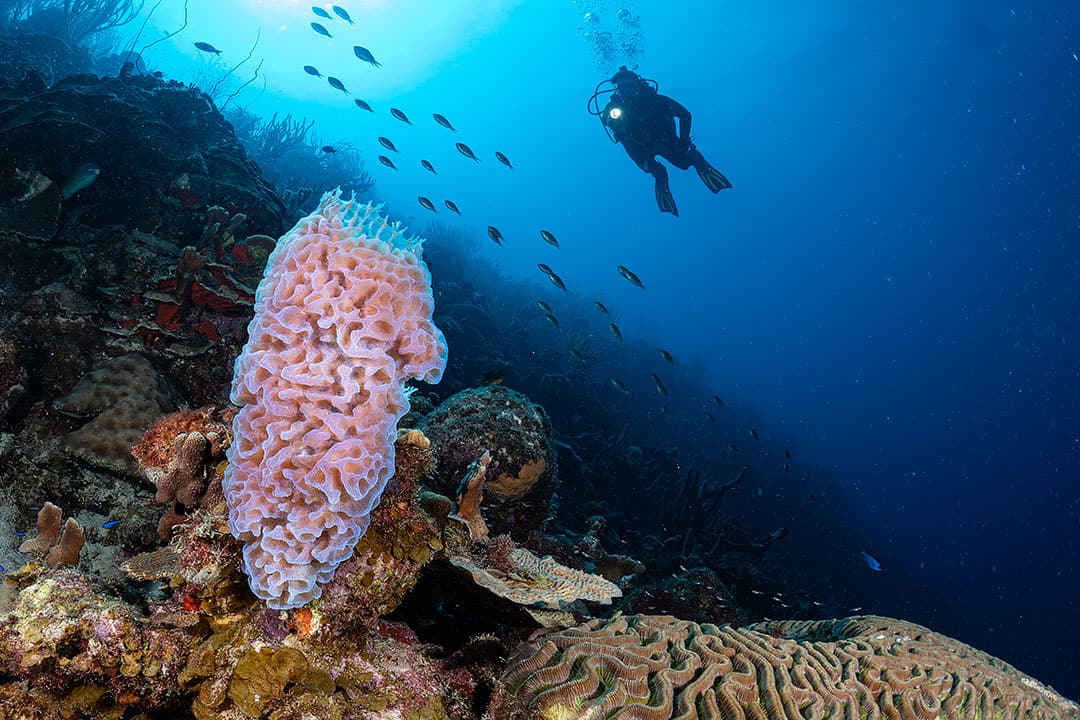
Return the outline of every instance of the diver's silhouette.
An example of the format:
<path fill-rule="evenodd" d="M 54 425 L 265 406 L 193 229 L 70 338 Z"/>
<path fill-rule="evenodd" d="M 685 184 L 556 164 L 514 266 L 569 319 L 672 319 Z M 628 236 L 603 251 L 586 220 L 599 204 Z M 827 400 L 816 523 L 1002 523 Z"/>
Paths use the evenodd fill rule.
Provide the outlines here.
<path fill-rule="evenodd" d="M 589 102 L 589 112 L 600 117 L 601 122 L 613 141 L 622 144 L 630 158 L 643 170 L 655 177 L 655 195 L 660 210 L 678 216 L 678 210 L 670 191 L 667 170 L 656 158 L 657 154 L 682 171 L 693 166 L 707 187 L 715 193 L 732 186 L 723 174 L 710 165 L 694 145 L 690 136 L 691 114 L 686 108 L 672 98 L 659 94 L 655 81 L 645 79 L 622 65 L 613 77 L 600 83 Z M 610 92 L 610 98 L 603 108 L 599 108 L 599 97 Z M 675 118 L 679 121 L 676 133 Z"/>

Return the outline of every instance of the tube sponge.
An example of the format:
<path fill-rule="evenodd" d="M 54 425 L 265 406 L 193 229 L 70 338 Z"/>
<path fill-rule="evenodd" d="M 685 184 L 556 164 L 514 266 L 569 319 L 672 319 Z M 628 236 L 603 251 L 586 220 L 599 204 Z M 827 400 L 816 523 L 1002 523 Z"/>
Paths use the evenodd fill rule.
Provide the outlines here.
<path fill-rule="evenodd" d="M 323 196 L 319 209 L 301 221 L 277 243 L 258 288 L 248 341 L 236 361 L 231 400 L 242 407 L 235 418 L 224 481 L 231 533 L 244 544 L 243 565 L 253 592 L 275 610 L 299 607 L 320 596 L 322 584 L 331 579 L 338 565 L 350 557 L 393 471 L 396 423 L 410 408 L 404 383 L 410 378 L 438 383 L 445 369 L 447 348 L 443 334 L 432 322 L 433 301 L 430 274 L 421 257 L 421 240 L 403 236 L 397 224 L 389 224 L 372 205 L 342 200 L 336 191 Z"/>

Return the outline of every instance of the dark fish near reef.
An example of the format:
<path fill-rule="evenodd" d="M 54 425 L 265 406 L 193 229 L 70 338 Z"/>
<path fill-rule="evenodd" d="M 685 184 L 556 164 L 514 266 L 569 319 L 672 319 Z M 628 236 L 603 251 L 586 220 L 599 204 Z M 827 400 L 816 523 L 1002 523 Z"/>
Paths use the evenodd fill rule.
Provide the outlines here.
<path fill-rule="evenodd" d="M 308 74 L 320 78 L 324 75 L 316 68 L 313 66 L 307 65 L 302 69 Z"/>
<path fill-rule="evenodd" d="M 369 50 L 361 46 L 354 46 L 354 53 L 357 58 L 376 67 L 381 67 L 381 63 L 377 61 Z"/>
<path fill-rule="evenodd" d="M 342 82 L 342 81 L 337 78 L 332 76 L 328 76 L 327 79 L 329 84 L 333 87 L 347 94 L 348 92 Z"/>
<path fill-rule="evenodd" d="M 495 156 L 498 161 L 508 167 L 509 169 L 514 170 L 513 166 L 507 157 L 502 153 L 496 150 Z"/>
<path fill-rule="evenodd" d="M 487 233 L 490 239 L 498 245 L 502 246 L 503 242 L 503 237 L 500 231 L 495 227 L 489 225 L 487 229 Z"/>
<path fill-rule="evenodd" d="M 789 460 L 792 458 L 792 454 L 789 449 L 785 449 L 784 454 L 785 454 L 785 458 Z"/>
<path fill-rule="evenodd" d="M 612 321 L 609 325 L 610 331 L 617 341 L 622 342 L 623 340 L 623 336 L 619 327 Z"/>
<path fill-rule="evenodd" d="M 370 112 L 374 112 L 370 105 L 366 102 L 360 99 L 354 99 L 354 102 L 357 107 L 363 110 Z"/>
<path fill-rule="evenodd" d="M 380 163 L 389 168 L 396 170 L 398 169 L 395 165 L 390 158 L 384 155 L 379 155 L 378 159 Z"/>
<path fill-rule="evenodd" d="M 413 125 L 409 119 L 404 112 L 396 108 L 391 108 L 391 114 L 394 118 L 399 120 L 409 125 Z"/>
<path fill-rule="evenodd" d="M 553 272 L 549 272 L 548 277 L 551 283 L 564 292 L 568 292 L 568 290 L 560 276 Z"/>
<path fill-rule="evenodd" d="M 502 384 L 505 378 L 505 373 L 498 371 L 487 371 L 480 376 L 477 380 L 477 384 L 481 386 L 494 386 Z"/>
<path fill-rule="evenodd" d="M 377 139 L 380 145 L 389 150 L 396 153 L 399 153 L 393 142 L 387 138 L 383 136 L 379 136 Z"/>
<path fill-rule="evenodd" d="M 72 197 L 79 192 L 94 183 L 101 173 L 100 167 L 96 163 L 90 162 L 82 165 L 75 169 L 61 184 L 60 189 L 62 199 L 66 200 Z"/>
<path fill-rule="evenodd" d="M 553 311 L 549 304 L 541 300 L 537 300 L 536 305 L 540 310 L 546 314 L 551 314 Z"/>
<path fill-rule="evenodd" d="M 437 207 L 436 209 L 431 200 L 426 197 L 422 196 L 418 196 L 418 201 L 421 206 L 430 211 L 437 214 L 438 212 Z"/>
<path fill-rule="evenodd" d="M 594 305 L 597 309 L 597 310 L 606 315 L 609 314 L 609 310 L 602 302 L 598 301 L 594 301 Z"/>
<path fill-rule="evenodd" d="M 312 6 L 311 11 L 316 15 L 322 18 L 328 19 L 332 19 L 332 16 L 324 8 L 317 6 Z"/>
<path fill-rule="evenodd" d="M 660 353 L 663 359 L 670 364 L 674 365 L 675 361 L 671 353 L 666 350 L 662 349 L 661 348 Z"/>
<path fill-rule="evenodd" d="M 560 247 L 558 242 L 554 235 L 550 232 L 546 230 L 541 230 L 540 235 L 543 240 L 556 248 Z"/>
<path fill-rule="evenodd" d="M 101 524 L 102 529 L 110 529 L 119 525 L 121 521 L 117 519 L 109 520 Z"/>
<path fill-rule="evenodd" d="M 536 266 L 543 272 L 548 275 L 552 275 L 553 271 L 548 265 L 541 263 Z"/>
<path fill-rule="evenodd" d="M 350 24 L 354 24 L 349 14 L 345 9 L 338 5 L 334 5 L 332 8 L 335 14 Z"/>
<path fill-rule="evenodd" d="M 657 389 L 658 393 L 665 397 L 669 397 L 669 393 L 666 387 L 659 376 L 654 373 L 651 376 Z"/>
<path fill-rule="evenodd" d="M 629 391 L 624 383 L 619 379 L 615 377 L 611 377 L 611 381 L 614 387 L 619 391 L 625 393 L 629 393 Z"/>
<path fill-rule="evenodd" d="M 311 26 L 314 31 L 329 38 L 333 37 L 329 31 L 322 25 L 312 21 Z"/>
<path fill-rule="evenodd" d="M 458 142 L 455 146 L 459 153 L 479 163 L 480 160 L 475 154 L 470 147 L 464 144 L 465 143 Z"/>
<path fill-rule="evenodd" d="M 222 52 L 209 43 L 203 42 L 195 42 L 194 46 L 201 51 L 209 53 L 212 53 L 219 56 Z"/>
<path fill-rule="evenodd" d="M 433 113 L 433 117 L 436 122 L 440 125 L 452 131 L 456 132 L 456 128 L 454 128 L 450 121 L 444 116 L 439 113 Z"/>
<path fill-rule="evenodd" d="M 861 551 L 861 556 L 866 565 L 873 571 L 880 572 L 882 571 L 882 566 L 880 561 L 872 554 L 864 550 Z"/>
<path fill-rule="evenodd" d="M 740 450 L 738 446 L 733 442 L 731 442 L 728 447 L 732 452 L 736 453 L 740 452 Z"/>
<path fill-rule="evenodd" d="M 721 407 L 725 407 L 725 403 L 724 402 L 718 395 L 714 395 L 713 398 L 717 405 Z"/>
<path fill-rule="evenodd" d="M 643 283 L 637 275 L 624 266 L 618 264 L 617 269 L 619 274 L 636 287 L 643 289 L 645 289 Z"/>
<path fill-rule="evenodd" d="M 547 320 L 553 327 L 558 328 L 560 327 L 559 321 L 553 313 L 549 312 L 544 315 Z"/>
<path fill-rule="evenodd" d="M 750 433 L 753 439 L 755 440 L 759 440 L 759 434 L 757 429 L 755 428 L 751 428 Z"/>
<path fill-rule="evenodd" d="M 328 154 L 333 154 L 337 152 L 335 148 L 331 146 L 323 146 L 321 149 L 322 152 Z"/>
<path fill-rule="evenodd" d="M 423 168 L 427 170 L 433 174 L 437 174 L 437 172 L 433 166 L 432 163 L 427 160 L 422 159 L 420 162 Z"/>
<path fill-rule="evenodd" d="M 445 206 L 451 211 L 460 216 L 462 214 L 456 204 L 451 200 L 448 199 L 444 201 Z"/>

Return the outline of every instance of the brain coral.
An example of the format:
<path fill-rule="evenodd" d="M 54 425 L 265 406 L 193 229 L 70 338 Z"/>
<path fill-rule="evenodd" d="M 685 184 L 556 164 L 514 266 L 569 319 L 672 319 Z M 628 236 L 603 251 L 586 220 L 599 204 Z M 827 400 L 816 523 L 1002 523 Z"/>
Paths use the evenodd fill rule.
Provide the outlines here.
<path fill-rule="evenodd" d="M 320 596 L 320 588 L 354 549 L 393 470 L 396 424 L 409 406 L 404 384 L 410 377 L 436 383 L 444 372 L 447 350 L 443 335 L 431 320 L 433 304 L 429 275 L 418 240 L 405 238 L 371 206 L 341 201 L 338 193 L 327 193 L 315 213 L 303 219 L 277 243 L 258 289 L 248 342 L 236 362 L 231 400 L 243 406 L 235 418 L 224 483 L 232 534 L 244 543 L 244 564 L 253 592 L 275 609 L 298 607 Z"/>
<path fill-rule="evenodd" d="M 669 616 L 639 615 L 592 621 L 579 627 L 544 635 L 522 645 L 513 655 L 488 712 L 493 719 L 645 718 L 654 720 L 704 718 L 731 720 L 823 720 L 1077 720 L 1080 707 L 996 658 L 920 626 L 883 617 L 867 616 L 820 622 L 769 622 L 741 628 L 684 622 Z"/>

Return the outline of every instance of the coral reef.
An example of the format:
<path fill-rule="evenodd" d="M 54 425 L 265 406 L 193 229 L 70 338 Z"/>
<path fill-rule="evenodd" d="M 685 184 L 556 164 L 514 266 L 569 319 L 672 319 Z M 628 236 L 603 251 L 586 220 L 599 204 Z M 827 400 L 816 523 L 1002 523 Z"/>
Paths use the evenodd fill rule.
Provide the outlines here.
<path fill-rule="evenodd" d="M 1026 720 L 1076 720 L 1080 707 L 996 658 L 918 625 L 882 617 L 862 616 L 832 621 L 763 623 L 742 628 L 701 625 L 667 616 L 640 615 L 593 621 L 576 628 L 538 636 L 521 646 L 511 659 L 490 709 L 492 719 L 602 717 L 679 718 L 745 718 L 752 719 L 853 717 L 922 720 L 937 718 L 1022 718 Z"/>
<path fill-rule="evenodd" d="M 445 367 L 446 343 L 430 318 L 433 307 L 429 274 L 420 256 L 420 242 L 404 237 L 371 207 L 341 201 L 338 193 L 327 193 L 315 213 L 302 220 L 277 244 L 256 294 L 255 317 L 249 327 L 249 340 L 236 363 L 232 400 L 243 407 L 234 420 L 235 441 L 230 447 L 224 485 L 232 533 L 244 543 L 244 565 L 254 592 L 274 608 L 298 607 L 317 597 L 338 566 L 351 555 L 394 468 L 394 443 L 397 421 L 409 410 L 404 381 L 415 378 L 437 383 Z"/>
<path fill-rule="evenodd" d="M 544 523 L 555 488 L 557 476 L 550 421 L 545 411 L 522 394 L 501 386 L 491 386 L 463 391 L 448 398 L 426 417 L 421 427 L 431 440 L 438 462 L 438 472 L 432 486 L 443 494 L 456 495 L 457 487 L 473 462 L 486 451 L 491 453 L 492 460 L 484 484 L 483 514 L 493 533 L 509 533 L 520 540 Z"/>
<path fill-rule="evenodd" d="M 61 530 L 62 510 L 57 506 L 48 501 L 38 512 L 35 537 L 25 541 L 19 547 L 20 552 L 36 556 L 44 561 L 45 566 L 49 568 L 62 567 L 73 567 L 78 564 L 80 553 L 85 541 L 84 531 L 74 518 L 69 517 Z"/>

